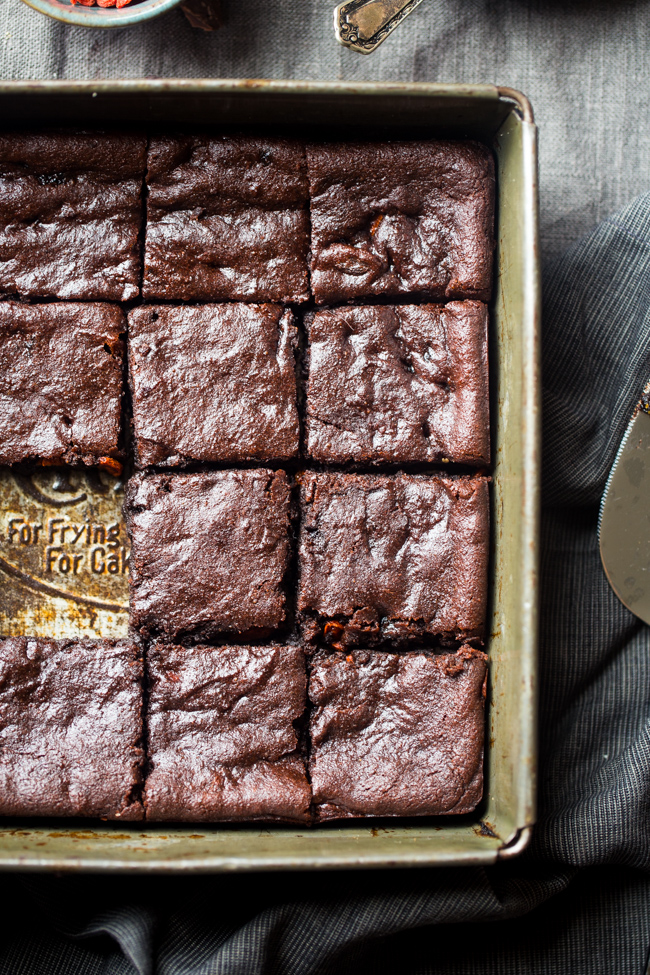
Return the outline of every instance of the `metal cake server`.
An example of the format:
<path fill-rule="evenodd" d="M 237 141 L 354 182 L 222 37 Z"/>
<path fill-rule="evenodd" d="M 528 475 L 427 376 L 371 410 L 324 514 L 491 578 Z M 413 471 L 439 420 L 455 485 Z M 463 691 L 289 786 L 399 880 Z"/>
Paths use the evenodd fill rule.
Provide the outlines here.
<path fill-rule="evenodd" d="M 599 522 L 599 539 L 601 560 L 610 585 L 623 604 L 646 623 L 650 623 L 650 385 L 644 393 L 629 424 L 608 479 L 601 503 Z"/>
<path fill-rule="evenodd" d="M 364 54 L 371 54 L 405 18 L 420 4 L 423 0 L 348 0 L 335 8 L 334 15 L 335 33 L 340 43 L 354 51 Z"/>

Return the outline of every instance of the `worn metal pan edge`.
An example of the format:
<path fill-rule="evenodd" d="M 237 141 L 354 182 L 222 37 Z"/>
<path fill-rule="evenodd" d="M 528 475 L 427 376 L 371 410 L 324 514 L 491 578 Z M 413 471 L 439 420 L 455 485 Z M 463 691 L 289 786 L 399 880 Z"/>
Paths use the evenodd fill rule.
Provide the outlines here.
<path fill-rule="evenodd" d="M 346 112 L 360 133 L 374 124 L 389 132 L 400 114 L 426 134 L 436 134 L 441 123 L 471 137 L 495 139 L 499 171 L 499 267 L 492 311 L 496 355 L 493 364 L 495 433 L 494 510 L 495 571 L 490 642 L 492 694 L 488 724 L 488 775 L 484 808 L 472 823 L 387 828 L 359 824 L 353 829 L 318 829 L 311 831 L 160 828 L 133 824 L 115 829 L 80 821 L 76 828 L 26 825 L 0 830 L 0 869 L 150 872 L 341 868 L 487 863 L 520 853 L 528 841 L 535 816 L 535 711 L 539 413 L 538 349 L 539 283 L 537 244 L 536 132 L 529 103 L 518 91 L 489 85 L 445 85 L 422 83 L 324 83 L 246 80 L 159 79 L 110 82 L 0 82 L 0 104 L 6 121 L 40 119 L 45 105 L 50 122 L 98 124 L 117 106 L 120 119 L 147 122 L 153 119 L 217 123 L 260 105 L 271 123 L 289 125 L 299 116 L 329 124 Z M 401 108 L 388 117 L 386 104 Z"/>

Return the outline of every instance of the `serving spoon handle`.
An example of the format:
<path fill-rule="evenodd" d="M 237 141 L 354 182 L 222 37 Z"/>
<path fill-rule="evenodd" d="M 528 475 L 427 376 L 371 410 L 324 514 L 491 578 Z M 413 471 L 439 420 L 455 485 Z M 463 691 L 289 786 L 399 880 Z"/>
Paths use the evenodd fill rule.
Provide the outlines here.
<path fill-rule="evenodd" d="M 347 0 L 334 9 L 335 34 L 341 44 L 359 53 L 371 54 L 401 22 L 420 4 L 423 0 Z"/>

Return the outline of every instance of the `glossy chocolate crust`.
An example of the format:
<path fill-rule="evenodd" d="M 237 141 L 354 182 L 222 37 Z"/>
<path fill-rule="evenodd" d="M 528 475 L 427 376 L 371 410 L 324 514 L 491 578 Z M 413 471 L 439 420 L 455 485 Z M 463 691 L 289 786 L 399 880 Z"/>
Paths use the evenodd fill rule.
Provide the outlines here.
<path fill-rule="evenodd" d="M 317 819 L 322 821 L 340 818 L 378 816 L 414 816 L 460 814 L 473 811 L 483 795 L 484 710 L 488 658 L 483 652 L 464 646 L 455 654 L 435 655 L 420 653 L 397 654 L 365 651 L 315 656 L 309 682 L 309 695 L 314 707 L 310 720 L 311 740 L 310 772 Z"/>
<path fill-rule="evenodd" d="M 0 464 L 10 464 L 33 459 L 69 464 L 97 464 L 103 457 L 119 457 L 118 442 L 121 418 L 123 341 L 127 323 L 119 307 L 105 304 L 61 303 L 28 305 L 14 302 L 0 302 Z"/>
<path fill-rule="evenodd" d="M 140 260 L 139 234 L 142 223 L 142 188 L 145 170 L 146 137 L 95 132 L 53 133 L 7 133 L 0 135 L 0 295 L 119 301 L 134 299 L 139 294 Z"/>
<path fill-rule="evenodd" d="M 459 463 L 488 464 L 490 452 L 487 341 L 487 308 L 483 303 L 468 301 L 437 305 L 359 306 L 322 310 L 306 317 L 309 346 L 309 372 L 306 415 L 307 453 L 317 461 L 378 463 L 431 462 L 445 458 Z"/>
<path fill-rule="evenodd" d="M 259 646 L 185 647 L 156 645 L 148 653 L 150 688 L 148 711 L 148 751 L 151 765 L 145 788 L 146 819 L 162 821 L 212 821 L 227 820 L 308 821 L 311 794 L 294 724 L 305 711 L 306 688 L 305 655 L 299 646 Z"/>
<path fill-rule="evenodd" d="M 250 460 L 277 461 L 297 457 L 299 445 L 299 425 L 296 395 L 295 350 L 298 335 L 291 313 L 274 304 L 248 305 L 242 303 L 179 307 L 161 305 L 137 308 L 129 314 L 129 365 L 137 465 L 182 465 L 192 460 L 238 462 Z"/>
<path fill-rule="evenodd" d="M 439 299 L 475 298 L 486 302 L 491 296 L 494 240 L 494 164 L 491 152 L 481 144 L 471 142 L 418 141 L 414 142 L 343 143 L 306 146 L 311 196 L 311 284 L 317 303 L 332 303 L 365 297 L 410 294 Z"/>
<path fill-rule="evenodd" d="M 125 641 L 54 641 L 30 638 L 0 639 L 0 814 L 7 816 L 101 817 L 110 819 L 139 820 L 144 815 L 139 797 L 142 778 L 142 662 L 137 647 Z"/>
<path fill-rule="evenodd" d="M 124 507 L 131 546 L 130 623 L 144 637 L 156 636 L 171 641 L 182 636 L 209 639 L 223 633 L 265 637 L 285 621 L 285 595 L 282 587 L 289 556 L 290 486 L 284 471 L 255 470 L 189 474 L 135 475 L 127 484 Z"/>
<path fill-rule="evenodd" d="M 151 138 L 148 156 L 148 194 L 143 294 L 146 299 L 304 302 L 309 298 L 307 255 L 309 243 L 308 191 L 304 147 L 297 141 L 273 138 L 188 136 Z"/>
<path fill-rule="evenodd" d="M 445 643 L 482 638 L 486 611 L 489 532 L 488 483 L 486 477 L 447 477 L 399 474 L 392 476 L 304 472 L 301 476 L 298 608 L 306 639 L 313 642 L 323 638 L 338 648 L 357 645 L 375 645 L 389 640 L 396 644 L 426 637 Z"/>

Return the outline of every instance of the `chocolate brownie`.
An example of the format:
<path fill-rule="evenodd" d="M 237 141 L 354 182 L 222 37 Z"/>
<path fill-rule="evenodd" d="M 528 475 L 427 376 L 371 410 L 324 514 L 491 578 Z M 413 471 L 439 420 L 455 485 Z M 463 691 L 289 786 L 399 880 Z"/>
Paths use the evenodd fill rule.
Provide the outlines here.
<path fill-rule="evenodd" d="M 124 505 L 131 544 L 130 623 L 142 635 L 174 640 L 187 635 L 207 639 L 223 633 L 264 637 L 285 621 L 285 596 L 282 585 L 289 558 L 290 487 L 285 472 L 260 469 L 192 474 L 135 475 L 128 483 Z"/>
<path fill-rule="evenodd" d="M 181 465 L 191 460 L 213 461 L 284 460 L 297 456 L 299 440 L 294 349 L 297 333 L 291 313 L 274 304 L 248 305 L 239 303 L 182 307 L 162 306 L 136 308 L 129 314 L 129 361 L 136 457 L 138 465 Z"/>
<path fill-rule="evenodd" d="M 298 607 L 306 638 L 313 641 L 323 637 L 338 648 L 391 641 L 398 643 L 425 637 L 447 642 L 482 638 L 486 611 L 488 546 L 488 485 L 486 477 L 447 478 L 421 475 L 364 475 L 308 472 L 301 474 Z"/>
<path fill-rule="evenodd" d="M 308 820 L 311 794 L 294 724 L 305 711 L 306 685 L 304 652 L 297 646 L 263 646 L 183 647 L 157 645 L 148 654 L 150 689 L 148 709 L 148 753 L 151 765 L 144 792 L 146 819 L 164 821 L 272 820 L 287 821 Z"/>
<path fill-rule="evenodd" d="M 53 133 L 0 133 L 0 295 L 118 301 L 132 299 L 139 294 L 139 234 L 142 222 L 141 193 L 145 170 L 146 137 L 95 132 Z"/>
<path fill-rule="evenodd" d="M 309 298 L 307 257 L 309 220 L 307 211 L 308 195 L 304 149 L 300 143 L 280 138 L 187 136 L 158 136 L 151 139 L 148 155 L 148 198 L 143 293 L 147 299 L 226 300 L 301 302 Z"/>
<path fill-rule="evenodd" d="M 486 654 L 466 646 L 454 654 L 434 655 L 419 653 L 399 654 L 363 651 L 316 656 L 310 676 L 309 694 L 314 706 L 311 716 L 311 744 L 310 772 L 317 817 L 320 821 L 339 818 L 378 816 L 417 816 L 467 813 L 473 811 L 483 795 L 484 700 L 487 671 Z"/>
<path fill-rule="evenodd" d="M 137 647 L 125 641 L 51 640 L 20 637 L 0 640 L 0 814 L 7 816 L 78 816 L 139 821 L 143 814 L 139 796 L 142 777 L 142 663 Z"/>
<path fill-rule="evenodd" d="M 310 457 L 322 462 L 428 462 L 446 459 L 462 463 L 490 463 L 487 340 L 487 307 L 479 302 L 469 301 L 442 305 L 341 307 L 306 316 L 309 345 L 309 371 L 306 418 L 307 444 Z"/>
<path fill-rule="evenodd" d="M 119 307 L 103 304 L 59 303 L 30 305 L 12 302 L 0 302 L 0 464 L 10 464 L 35 458 L 51 462 L 96 464 L 119 455 L 118 444 L 121 411 L 123 342 L 121 337 L 126 329 L 126 321 Z"/>
<path fill-rule="evenodd" d="M 487 301 L 491 295 L 495 182 L 493 157 L 488 149 L 476 142 L 418 142 L 342 143 L 306 147 L 311 195 L 311 283 L 317 303 L 329 303 L 373 296 L 416 294 L 434 299 L 474 298 Z"/>

